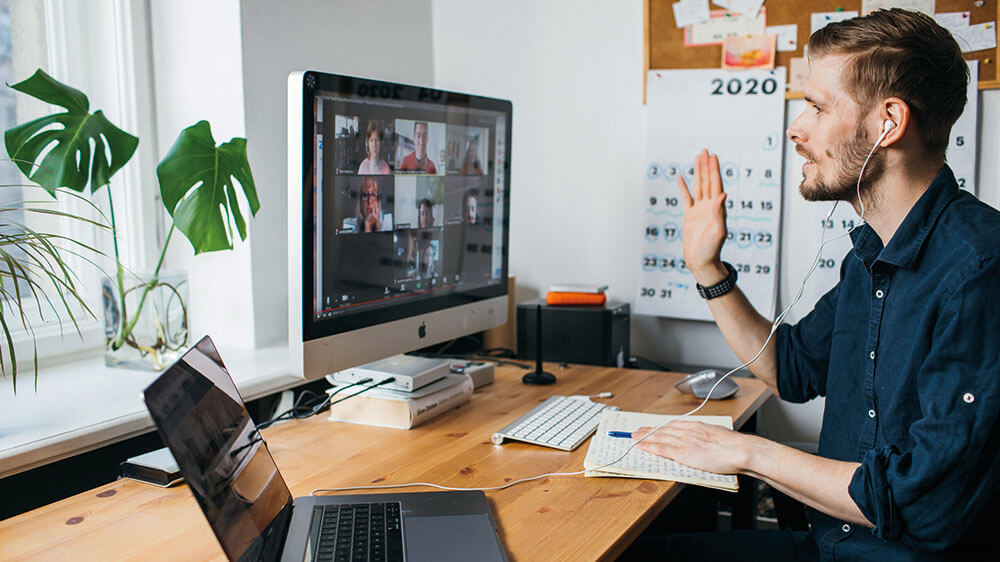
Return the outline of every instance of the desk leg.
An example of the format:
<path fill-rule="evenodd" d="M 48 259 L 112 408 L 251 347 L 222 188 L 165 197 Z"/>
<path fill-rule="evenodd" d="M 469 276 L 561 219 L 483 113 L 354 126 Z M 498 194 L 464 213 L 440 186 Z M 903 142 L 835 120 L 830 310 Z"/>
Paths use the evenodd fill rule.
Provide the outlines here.
<path fill-rule="evenodd" d="M 731 528 L 735 530 L 740 529 L 744 530 L 756 528 L 757 486 L 757 480 L 748 476 L 738 475 L 739 490 L 732 502 L 732 511 Z M 746 433 L 755 433 L 757 429 L 757 415 L 755 412 L 738 431 Z"/>

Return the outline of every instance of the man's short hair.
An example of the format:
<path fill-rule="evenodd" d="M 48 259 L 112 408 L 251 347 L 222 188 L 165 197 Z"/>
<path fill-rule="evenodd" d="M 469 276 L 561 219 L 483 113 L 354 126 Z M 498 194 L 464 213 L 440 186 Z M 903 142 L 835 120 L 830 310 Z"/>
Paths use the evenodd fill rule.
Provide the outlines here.
<path fill-rule="evenodd" d="M 414 132 L 416 132 L 416 129 L 418 125 L 422 125 L 426 128 L 429 129 L 428 122 L 416 121 L 414 123 Z"/>
<path fill-rule="evenodd" d="M 814 33 L 808 43 L 809 57 L 816 58 L 831 55 L 848 55 L 850 59 L 845 70 L 845 87 L 852 97 L 866 113 L 880 100 L 890 97 L 898 97 L 907 103 L 927 151 L 943 155 L 949 143 L 949 131 L 964 109 L 969 75 L 968 68 L 959 46 L 950 32 L 923 13 L 893 8 L 889 10 L 877 10 L 868 15 L 830 24 Z"/>

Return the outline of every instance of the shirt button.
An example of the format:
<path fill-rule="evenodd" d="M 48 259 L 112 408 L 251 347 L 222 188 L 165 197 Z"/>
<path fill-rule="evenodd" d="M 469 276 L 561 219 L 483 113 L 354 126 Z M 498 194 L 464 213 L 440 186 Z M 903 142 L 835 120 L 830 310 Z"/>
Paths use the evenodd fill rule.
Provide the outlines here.
<path fill-rule="evenodd" d="M 875 410 L 874 409 L 870 409 L 868 412 L 868 416 L 871 418 L 875 418 L 876 414 Z"/>
<path fill-rule="evenodd" d="M 975 398 L 973 394 L 971 393 L 966 393 L 963 395 L 963 399 L 965 402 L 970 404 L 974 402 Z"/>
<path fill-rule="evenodd" d="M 882 299 L 884 296 L 884 291 L 880 289 L 876 291 L 875 294 L 878 299 Z"/>
<path fill-rule="evenodd" d="M 843 532 L 845 533 L 849 533 L 851 529 L 850 525 L 848 524 L 844 524 L 842 527 Z"/>
<path fill-rule="evenodd" d="M 875 352 L 873 351 L 871 351 L 869 355 L 870 357 L 870 359 L 874 360 L 875 358 Z"/>

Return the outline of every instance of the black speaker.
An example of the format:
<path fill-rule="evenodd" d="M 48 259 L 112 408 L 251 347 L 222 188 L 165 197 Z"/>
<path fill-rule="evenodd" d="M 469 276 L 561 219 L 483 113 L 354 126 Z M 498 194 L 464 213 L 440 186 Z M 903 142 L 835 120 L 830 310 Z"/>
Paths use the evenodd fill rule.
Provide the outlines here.
<path fill-rule="evenodd" d="M 519 358 L 535 360 L 536 354 L 537 307 L 541 304 L 543 360 L 550 361 L 622 367 L 627 366 L 630 353 L 630 307 L 628 303 L 607 303 L 603 306 L 548 306 L 542 299 L 517 304 L 517 352 Z"/>

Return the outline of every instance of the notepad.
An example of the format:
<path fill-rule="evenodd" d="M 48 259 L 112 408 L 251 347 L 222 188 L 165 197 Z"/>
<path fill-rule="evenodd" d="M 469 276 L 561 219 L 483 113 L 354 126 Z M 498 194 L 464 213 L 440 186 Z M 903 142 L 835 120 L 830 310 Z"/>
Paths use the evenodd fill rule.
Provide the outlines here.
<path fill-rule="evenodd" d="M 634 441 L 630 439 L 608 437 L 608 431 L 619 431 L 632 432 L 643 426 L 655 427 L 682 416 L 663 415 L 613 410 L 604 410 L 596 434 L 591 440 L 584 464 L 585 476 L 596 477 L 623 477 L 674 481 L 734 492 L 738 491 L 737 476 L 720 474 L 699 470 L 653 454 L 634 448 L 621 460 L 607 466 L 624 455 Z M 728 416 L 686 416 L 688 420 L 714 424 L 732 429 L 732 418 Z"/>

